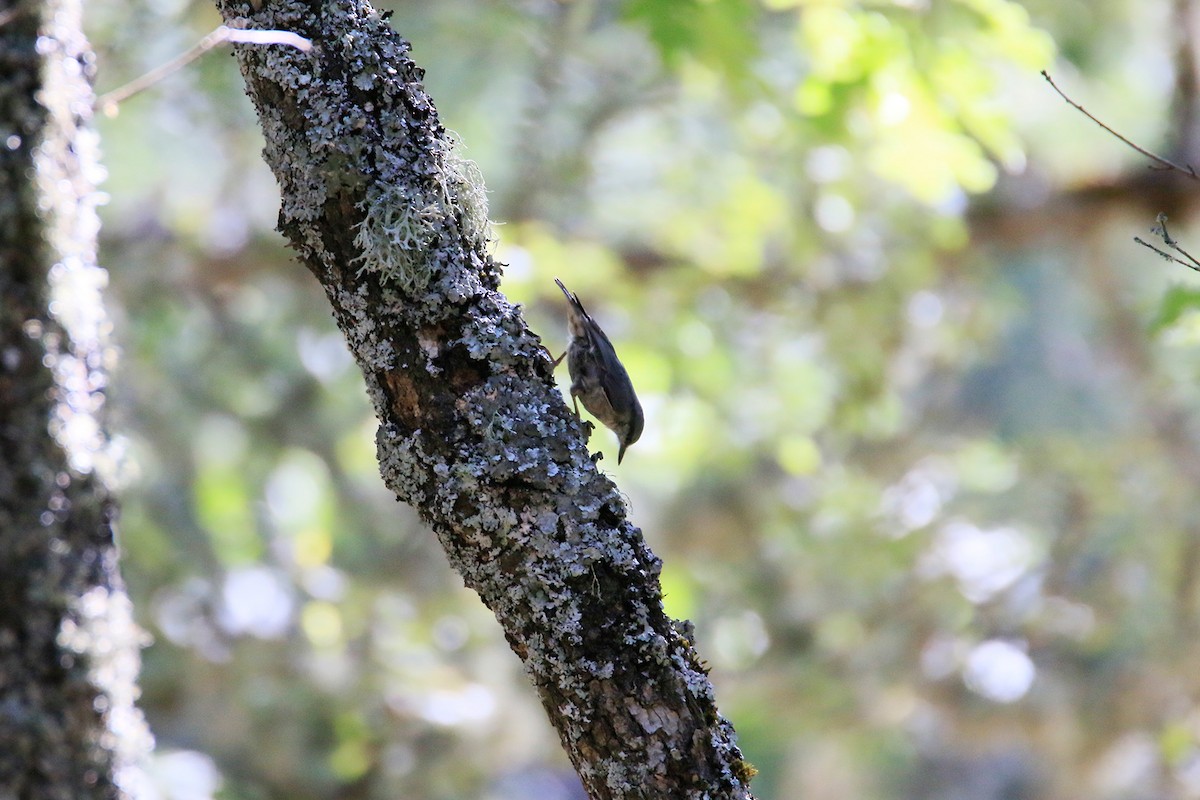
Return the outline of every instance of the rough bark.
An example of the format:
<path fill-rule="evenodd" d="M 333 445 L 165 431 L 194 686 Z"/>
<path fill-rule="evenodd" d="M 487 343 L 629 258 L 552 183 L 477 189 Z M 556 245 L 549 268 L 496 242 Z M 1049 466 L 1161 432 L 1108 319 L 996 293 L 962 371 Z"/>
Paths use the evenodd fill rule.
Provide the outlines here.
<path fill-rule="evenodd" d="M 501 267 L 490 258 L 486 205 L 475 167 L 457 156 L 404 42 L 365 2 L 266 2 L 256 11 L 251 4 L 217 0 L 227 24 L 298 32 L 316 45 L 308 54 L 288 47 L 239 46 L 236 53 L 266 136 L 265 157 L 281 185 L 280 229 L 324 288 L 360 368 L 380 422 L 377 440 L 382 477 L 398 498 L 415 506 L 437 535 L 452 565 L 493 611 L 536 688 L 568 754 L 592 798 L 749 798 L 749 768 L 737 748 L 733 728 L 718 713 L 711 684 L 682 624 L 673 623 L 662 611 L 658 560 L 629 519 L 621 494 L 588 457 L 584 430 L 553 385 L 549 355 L 515 308 L 497 291 Z"/>
<path fill-rule="evenodd" d="M 90 128 L 92 54 L 81 32 L 78 0 L 53 0 L 45 3 L 4 4 L 0 36 L 0 796 L 7 798 L 115 799 L 135 792 L 138 757 L 149 748 L 149 735 L 135 703 L 139 635 L 118 573 L 113 524 L 116 506 L 98 471 L 106 443 L 99 420 L 110 351 L 105 345 L 106 322 L 99 293 L 106 274 L 96 266 L 96 139 Z"/>

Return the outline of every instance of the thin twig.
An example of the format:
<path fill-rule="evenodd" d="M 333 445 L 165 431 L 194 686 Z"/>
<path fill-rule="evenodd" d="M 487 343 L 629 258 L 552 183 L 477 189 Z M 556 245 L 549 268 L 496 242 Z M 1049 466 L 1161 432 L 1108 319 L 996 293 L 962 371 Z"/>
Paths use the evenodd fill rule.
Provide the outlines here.
<path fill-rule="evenodd" d="M 119 103 L 148 88 L 189 64 L 210 50 L 226 42 L 261 44 L 281 44 L 294 47 L 304 52 L 312 50 L 311 40 L 291 32 L 275 30 L 246 30 L 221 25 L 183 54 L 116 89 L 106 93 L 96 100 L 95 107 L 109 116 L 115 116 Z"/>
<path fill-rule="evenodd" d="M 1143 240 L 1139 237 L 1134 237 L 1134 241 L 1154 251 L 1167 260 L 1181 265 L 1193 270 L 1200 272 L 1200 261 L 1179 245 L 1177 241 L 1169 233 L 1166 226 L 1167 218 L 1165 214 L 1160 213 L 1157 218 L 1157 226 L 1151 229 L 1151 232 L 1162 238 L 1167 247 L 1183 255 L 1187 260 L 1187 262 Z"/>
<path fill-rule="evenodd" d="M 1083 106 L 1075 102 L 1057 86 L 1047 71 L 1042 70 L 1041 74 L 1056 92 L 1070 105 L 1079 111 L 1104 130 L 1134 150 L 1159 164 L 1161 168 L 1176 170 L 1196 180 L 1200 180 L 1200 174 L 1190 165 L 1182 166 L 1150 151 L 1136 144 L 1120 134 L 1086 110 Z"/>
<path fill-rule="evenodd" d="M 1191 262 L 1200 266 L 1200 262 L 1194 257 L 1180 246 L 1177 240 L 1172 237 L 1167 230 L 1166 223 L 1168 219 L 1164 213 L 1159 213 L 1156 218 L 1157 226 L 1151 229 L 1153 233 L 1159 235 L 1170 248 L 1185 255 Z"/>
<path fill-rule="evenodd" d="M 1182 260 L 1147 242 L 1139 237 L 1134 237 L 1135 242 L 1154 251 L 1166 260 L 1179 264 L 1193 270 L 1200 272 L 1200 266 L 1194 265 Z"/>

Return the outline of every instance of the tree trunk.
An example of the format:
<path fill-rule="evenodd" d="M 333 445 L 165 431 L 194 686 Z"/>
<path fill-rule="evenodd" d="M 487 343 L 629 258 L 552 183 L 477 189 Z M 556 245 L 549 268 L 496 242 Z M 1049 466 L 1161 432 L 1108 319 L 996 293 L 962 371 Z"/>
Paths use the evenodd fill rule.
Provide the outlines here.
<path fill-rule="evenodd" d="M 237 46 L 238 58 L 266 137 L 265 157 L 281 186 L 280 228 L 324 289 L 360 368 L 381 424 L 376 441 L 383 479 L 401 500 L 414 505 L 438 536 L 451 564 L 495 613 L 592 798 L 751 798 L 747 781 L 754 770 L 742 760 L 732 727 L 716 710 L 713 689 L 685 629 L 663 614 L 658 561 L 629 519 L 621 494 L 588 457 L 584 426 L 571 414 L 553 382 L 549 354 L 499 291 L 500 266 L 489 257 L 489 230 L 483 188 L 473 165 L 457 156 L 404 42 L 365 1 L 306 3 L 290 0 L 251 4 L 217 0 L 228 25 L 293 31 L 313 40 L 311 53 L 281 46 Z"/>
<path fill-rule="evenodd" d="M 139 634 L 118 571 L 113 527 L 116 507 L 101 475 L 107 442 L 99 419 L 111 353 L 104 340 L 108 328 L 99 296 L 107 275 L 96 266 L 96 136 L 90 128 L 92 54 L 81 32 L 79 0 L 53 0 L 5 4 L 0 12 L 0 772 L 0 795 L 6 798 L 120 798 L 134 792 L 138 760 L 150 747 L 149 733 L 135 705 Z"/>

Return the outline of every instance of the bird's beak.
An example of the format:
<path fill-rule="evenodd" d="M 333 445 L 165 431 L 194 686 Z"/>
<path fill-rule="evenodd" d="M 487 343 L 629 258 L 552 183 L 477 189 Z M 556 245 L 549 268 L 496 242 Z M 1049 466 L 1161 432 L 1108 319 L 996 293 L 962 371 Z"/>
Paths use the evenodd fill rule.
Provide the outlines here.
<path fill-rule="evenodd" d="M 623 456 L 627 446 L 625 443 L 622 443 L 619 450 L 618 457 L 618 464 L 620 464 L 623 458 Z"/>

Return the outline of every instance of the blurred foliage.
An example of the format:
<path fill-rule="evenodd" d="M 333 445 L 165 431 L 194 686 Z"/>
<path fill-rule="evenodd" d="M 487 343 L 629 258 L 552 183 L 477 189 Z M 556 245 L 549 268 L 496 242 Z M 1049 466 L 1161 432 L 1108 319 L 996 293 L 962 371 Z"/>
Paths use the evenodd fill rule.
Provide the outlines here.
<path fill-rule="evenodd" d="M 487 177 L 507 291 L 556 355 L 567 337 L 555 274 L 578 292 L 615 341 L 647 409 L 646 433 L 618 469 L 607 430 L 593 435 L 664 567 L 668 612 L 695 621 L 699 646 L 766 798 L 1200 798 L 1200 687 L 1195 676 L 1200 526 L 1195 500 L 1200 323 L 1194 279 L 1128 241 L 1151 223 L 1134 197 L 1080 223 L 1036 213 L 1018 236 L 990 235 L 971 198 L 984 195 L 993 215 L 1037 207 L 1141 163 L 1059 101 L 1037 75 L 1046 67 L 1112 124 L 1150 147 L 1166 136 L 1171 2 L 970 0 L 575 0 L 392 2 L 394 27 L 411 40 L 441 114 Z M 102 250 L 124 361 L 113 382 L 114 427 L 127 454 L 122 480 L 124 571 L 147 631 L 142 702 L 160 742 L 156 776 L 167 798 L 573 798 L 580 792 L 537 701 L 489 613 L 461 584 L 412 510 L 394 503 L 376 475 L 371 411 L 321 292 L 273 233 L 278 191 L 260 158 L 261 136 L 228 51 L 212 54 L 101 120 L 109 177 Z M 88 9 L 104 92 L 168 60 L 220 22 L 210 5 L 176 0 L 95 1 Z"/>

